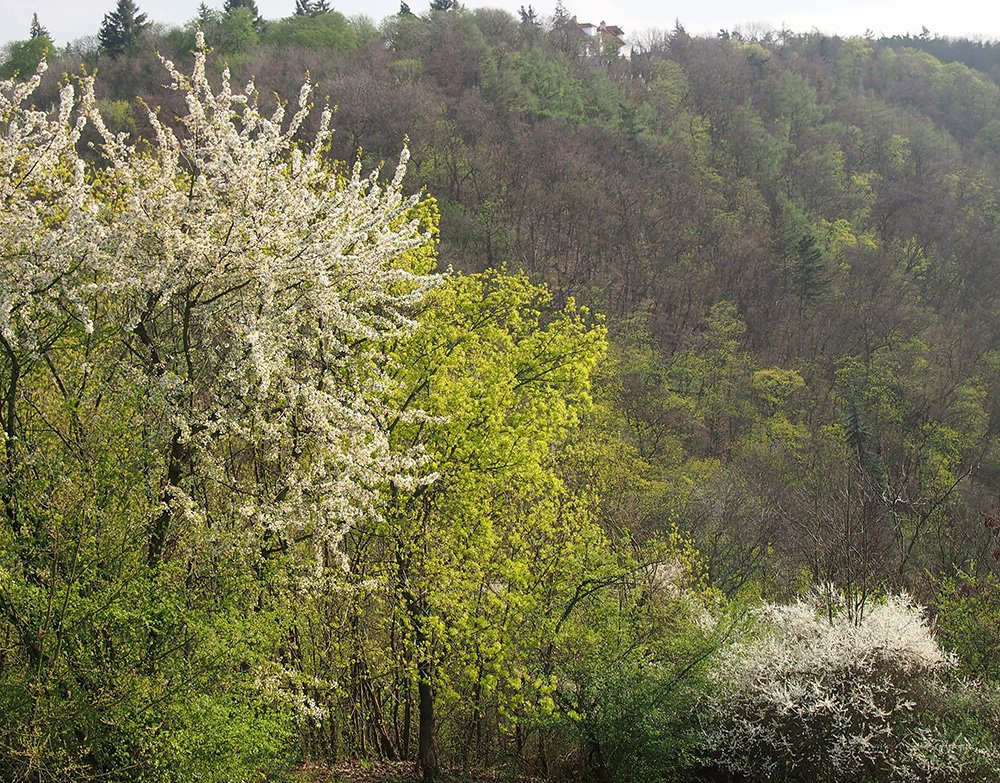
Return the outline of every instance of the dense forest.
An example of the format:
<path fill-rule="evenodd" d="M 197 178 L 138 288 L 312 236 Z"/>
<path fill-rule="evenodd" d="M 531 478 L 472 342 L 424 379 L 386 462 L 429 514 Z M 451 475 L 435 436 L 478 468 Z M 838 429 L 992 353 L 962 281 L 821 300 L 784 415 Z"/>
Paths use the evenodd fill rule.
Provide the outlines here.
<path fill-rule="evenodd" d="M 1000 777 L 1000 44 L 920 35 L 848 38 L 754 27 L 691 37 L 682 26 L 621 38 L 613 27 L 585 29 L 562 3 L 550 17 L 523 6 L 519 15 L 442 0 L 383 19 L 345 18 L 323 0 L 296 0 L 286 19 L 262 20 L 252 0 L 230 0 L 175 29 L 153 23 L 132 0 L 119 0 L 93 38 L 57 46 L 39 19 L 0 55 L 0 648 L 0 779 L 14 781 L 253 781 L 335 777 L 346 763 L 408 762 L 423 779 L 766 783 L 977 783 Z"/>

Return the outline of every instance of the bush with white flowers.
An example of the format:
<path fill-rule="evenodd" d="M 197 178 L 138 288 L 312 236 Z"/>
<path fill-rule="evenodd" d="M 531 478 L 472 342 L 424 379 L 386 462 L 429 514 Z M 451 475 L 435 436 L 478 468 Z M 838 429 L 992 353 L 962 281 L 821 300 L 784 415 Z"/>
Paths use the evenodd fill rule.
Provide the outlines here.
<path fill-rule="evenodd" d="M 414 330 L 416 307 L 440 278 L 429 272 L 435 234 L 421 221 L 422 197 L 403 193 L 407 151 L 387 179 L 328 161 L 331 111 L 323 111 L 315 134 L 305 133 L 313 95 L 308 83 L 291 103 L 264 114 L 253 83 L 236 89 L 225 72 L 210 82 L 202 40 L 189 75 L 164 61 L 166 77 L 185 108 L 177 117 L 149 111 L 150 139 L 137 142 L 109 130 L 98 108 L 92 77 L 65 86 L 54 109 L 34 106 L 45 65 L 28 82 L 0 81 L 0 545 L 0 776 L 5 780 L 258 780 L 278 778 L 293 756 L 294 706 L 308 713 L 311 682 L 295 672 L 286 649 L 295 612 L 321 589 L 338 585 L 341 540 L 354 524 L 377 515 L 382 487 L 431 481 L 418 445 L 406 451 L 391 443 L 386 422 L 398 416 L 389 346 Z"/>
<path fill-rule="evenodd" d="M 373 514 L 374 487 L 387 480 L 412 481 L 420 455 L 393 453 L 380 421 L 386 417 L 387 361 L 380 342 L 407 333 L 414 325 L 408 314 L 437 277 L 411 272 L 401 258 L 432 241 L 413 214 L 420 197 L 402 194 L 406 149 L 390 181 L 331 166 L 326 156 L 331 111 L 324 111 L 316 134 L 305 143 L 299 137 L 311 109 L 312 87 L 304 85 L 292 112 L 283 103 L 269 116 L 261 112 L 254 83 L 235 91 L 226 72 L 215 90 L 206 75 L 203 41 L 190 76 L 163 62 L 173 87 L 186 101 L 187 113 L 168 123 L 151 111 L 152 142 L 138 143 L 108 130 L 97 107 L 93 79 L 84 79 L 80 95 L 67 85 L 54 115 L 28 106 L 45 66 L 26 84 L 0 84 L 0 285 L 0 385 L 13 400 L 34 366 L 51 366 L 66 356 L 73 369 L 97 364 L 90 345 L 110 346 L 104 392 L 111 381 L 139 390 L 147 399 L 149 438 L 166 456 L 162 519 L 152 525 L 151 559 L 159 559 L 175 524 L 205 525 L 221 512 L 258 538 L 310 539 L 330 550 L 356 520 Z M 88 133 L 97 139 L 89 159 L 80 154 Z M 81 343 L 91 351 L 87 366 L 78 354 Z M 8 441 L 16 438 L 14 418 L 7 425 Z"/>
<path fill-rule="evenodd" d="M 842 781 L 973 781 L 997 767 L 996 752 L 967 736 L 949 720 L 949 706 L 956 698 L 956 686 L 947 686 L 942 678 L 955 666 L 951 657 L 941 650 L 921 609 L 907 595 L 890 595 L 870 606 L 860 616 L 847 610 L 841 595 L 832 591 L 814 594 L 789 605 L 767 605 L 762 609 L 759 635 L 734 647 L 731 658 L 719 669 L 719 692 L 713 699 L 705 735 L 708 753 L 717 765 L 750 780 L 831 783 Z"/>

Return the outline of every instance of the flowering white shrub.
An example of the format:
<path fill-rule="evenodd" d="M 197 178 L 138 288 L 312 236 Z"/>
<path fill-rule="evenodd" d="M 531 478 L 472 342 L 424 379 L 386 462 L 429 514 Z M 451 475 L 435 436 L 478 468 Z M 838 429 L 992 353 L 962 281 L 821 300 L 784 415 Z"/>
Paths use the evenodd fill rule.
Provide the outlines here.
<path fill-rule="evenodd" d="M 311 87 L 305 84 L 289 117 L 283 104 L 269 117 L 260 113 L 254 84 L 234 92 L 226 71 L 216 92 L 206 76 L 203 42 L 190 77 L 165 62 L 172 84 L 186 99 L 187 113 L 169 125 L 150 112 L 153 142 L 137 144 L 108 131 L 97 108 L 92 80 L 84 80 L 79 99 L 68 85 L 54 116 L 27 106 L 43 70 L 26 84 L 4 83 L 0 89 L 0 324 L 6 395 L 13 399 L 30 368 L 47 362 L 65 383 L 61 391 L 79 409 L 81 395 L 118 391 L 142 395 L 144 413 L 135 424 L 164 463 L 159 467 L 162 512 L 150 527 L 149 561 L 160 559 L 177 523 L 209 531 L 211 538 L 261 548 L 309 539 L 327 563 L 339 540 L 356 519 L 374 513 L 376 489 L 390 479 L 412 483 L 419 480 L 419 453 L 394 454 L 381 423 L 389 417 L 385 341 L 412 328 L 407 311 L 438 278 L 407 269 L 406 253 L 433 241 L 413 216 L 418 197 L 404 198 L 405 148 L 391 181 L 333 168 L 325 158 L 331 111 L 323 111 L 319 130 L 307 145 L 297 140 L 310 109 Z M 87 159 L 79 153 L 87 133 L 98 138 Z"/>
<path fill-rule="evenodd" d="M 0 198 L 3 204 L 0 216 L 0 334 L 9 361 L 18 350 L 34 350 L 49 322 L 63 311 L 75 314 L 90 329 L 94 328 L 85 301 L 92 288 L 102 234 L 86 180 L 84 163 L 76 150 L 87 119 L 77 112 L 78 104 L 72 85 L 61 89 L 59 106 L 54 116 L 26 105 L 46 70 L 45 62 L 27 83 L 0 82 Z"/>
<path fill-rule="evenodd" d="M 736 646 L 718 673 L 720 690 L 711 707 L 711 723 L 706 733 L 708 751 L 719 765 L 757 781 L 959 781 L 993 763 L 989 752 L 958 736 L 948 737 L 933 716 L 948 694 L 938 676 L 954 666 L 950 657 L 941 651 L 921 610 L 905 595 L 889 596 L 871 606 L 860 619 L 850 617 L 837 593 L 816 594 L 789 605 L 768 605 L 761 611 L 762 633 L 757 637 Z"/>
<path fill-rule="evenodd" d="M 296 611 L 339 581 L 339 540 L 359 518 L 377 513 L 379 493 L 391 482 L 408 487 L 429 480 L 417 439 L 405 447 L 390 443 L 387 422 L 398 416 L 389 347 L 413 328 L 410 313 L 439 278 L 426 273 L 433 262 L 434 210 L 402 192 L 407 152 L 387 182 L 327 161 L 330 113 L 323 112 L 318 132 L 304 141 L 311 91 L 307 84 L 290 108 L 262 114 L 253 84 L 235 91 L 224 73 L 214 88 L 206 75 L 203 49 L 188 76 L 165 62 L 169 80 L 187 108 L 179 118 L 150 115 L 151 138 L 135 142 L 109 131 L 97 107 L 92 79 L 62 89 L 57 107 L 38 110 L 31 104 L 45 67 L 26 83 L 0 82 L 0 603 L 0 764 L 6 779 L 163 779 L 204 779 L 206 769 L 234 780 L 271 779 L 285 762 L 294 709 L 312 717 L 316 693 L 335 685 L 301 676 L 288 642 Z"/>

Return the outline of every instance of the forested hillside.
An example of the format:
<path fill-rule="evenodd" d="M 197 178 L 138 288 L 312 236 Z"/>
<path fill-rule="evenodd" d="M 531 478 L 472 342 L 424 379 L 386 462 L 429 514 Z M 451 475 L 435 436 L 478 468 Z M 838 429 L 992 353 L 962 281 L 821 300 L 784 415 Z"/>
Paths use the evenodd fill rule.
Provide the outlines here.
<path fill-rule="evenodd" d="M 590 40 L 561 4 L 551 18 L 447 3 L 374 22 L 303 0 L 286 20 L 261 20 L 252 1 L 230 0 L 178 30 L 150 24 L 130 0 L 121 0 L 94 40 L 56 48 L 40 23 L 5 52 L 0 110 L 0 264 L 0 422 L 5 432 L 0 473 L 0 777 L 12 780 L 281 780 L 305 763 L 412 761 L 426 780 L 461 771 L 518 779 L 626 781 L 984 781 L 1000 776 L 1000 55 L 997 44 L 905 35 L 877 40 L 757 29 L 693 38 L 682 29 Z"/>

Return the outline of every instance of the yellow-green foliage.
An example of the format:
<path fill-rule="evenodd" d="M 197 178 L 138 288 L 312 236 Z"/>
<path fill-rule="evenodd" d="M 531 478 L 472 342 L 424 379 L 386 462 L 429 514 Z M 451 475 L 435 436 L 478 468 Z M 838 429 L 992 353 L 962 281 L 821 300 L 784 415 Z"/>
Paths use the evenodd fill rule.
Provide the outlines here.
<path fill-rule="evenodd" d="M 427 610 L 408 620 L 427 631 L 430 654 L 450 664 L 440 674 L 439 685 L 472 670 L 492 673 L 489 683 L 518 681 L 508 657 L 532 635 L 518 625 L 534 623 L 546 590 L 556 590 L 574 567 L 574 551 L 601 536 L 590 523 L 586 506 L 566 491 L 552 459 L 590 404 L 590 376 L 604 349 L 604 330 L 571 302 L 554 310 L 549 293 L 522 277 L 488 272 L 482 275 L 452 276 L 428 298 L 418 331 L 394 350 L 401 416 L 390 424 L 394 438 L 405 444 L 422 442 L 433 483 L 395 494 L 396 501 L 385 510 L 385 532 L 398 546 L 397 556 L 408 562 L 405 590 L 417 592 Z M 407 418 L 413 408 L 421 412 L 412 419 Z"/>

